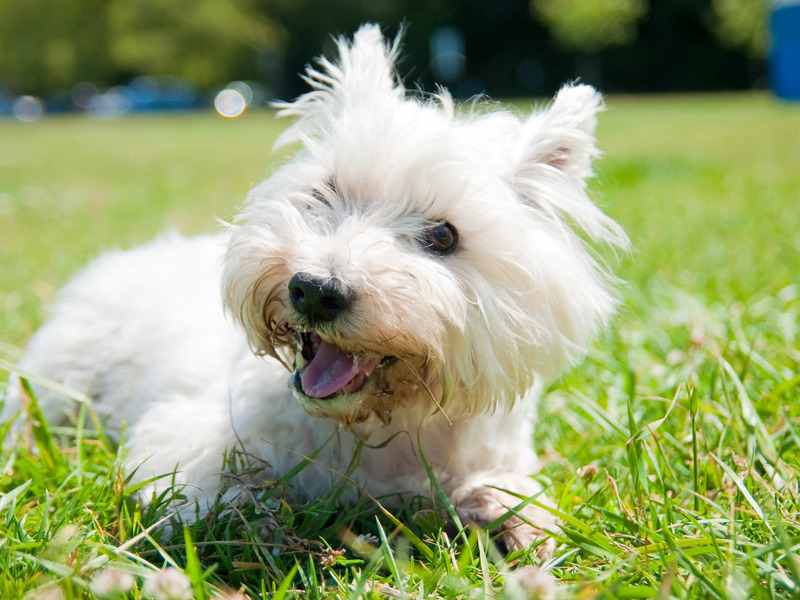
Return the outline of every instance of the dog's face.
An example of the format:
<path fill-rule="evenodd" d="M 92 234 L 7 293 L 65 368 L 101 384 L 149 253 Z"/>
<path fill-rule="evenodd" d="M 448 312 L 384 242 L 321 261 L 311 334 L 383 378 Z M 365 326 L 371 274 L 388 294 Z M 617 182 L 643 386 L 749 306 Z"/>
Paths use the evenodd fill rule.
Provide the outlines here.
<path fill-rule="evenodd" d="M 395 406 L 416 401 L 452 416 L 507 406 L 539 379 L 553 376 L 574 356 L 614 309 L 605 277 L 572 227 L 593 239 L 625 244 L 624 234 L 588 200 L 583 188 L 595 150 L 592 135 L 600 98 L 589 86 L 563 88 L 550 108 L 523 121 L 507 112 L 475 110 L 459 116 L 446 92 L 431 100 L 408 98 L 392 72 L 398 43 L 388 47 L 375 26 L 364 26 L 350 43 L 340 40 L 338 64 L 321 61 L 324 70 L 307 72 L 313 90 L 282 111 L 299 119 L 281 141 L 302 141 L 301 153 L 250 193 L 247 207 L 233 225 L 224 278 L 227 308 L 243 325 L 255 350 L 278 357 L 288 366 L 295 395 L 309 413 L 351 423 L 374 413 L 386 421 Z"/>

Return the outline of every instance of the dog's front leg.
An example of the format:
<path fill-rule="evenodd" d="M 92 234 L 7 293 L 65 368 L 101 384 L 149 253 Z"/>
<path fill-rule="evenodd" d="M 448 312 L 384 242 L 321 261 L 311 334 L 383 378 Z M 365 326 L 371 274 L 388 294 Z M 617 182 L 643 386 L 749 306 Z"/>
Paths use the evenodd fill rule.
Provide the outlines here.
<path fill-rule="evenodd" d="M 459 517 L 464 523 L 473 523 L 481 527 L 486 527 L 502 517 L 508 515 L 492 533 L 499 534 L 499 542 L 509 551 L 517 550 L 535 546 L 535 554 L 543 560 L 551 557 L 555 549 L 555 542 L 550 535 L 555 531 L 557 520 L 551 512 L 539 505 L 551 505 L 550 500 L 542 494 L 540 486 L 530 478 L 516 474 L 484 474 L 471 476 L 469 480 L 457 486 L 450 494 L 450 498 Z M 533 497 L 536 503 L 525 503 L 525 498 Z"/>

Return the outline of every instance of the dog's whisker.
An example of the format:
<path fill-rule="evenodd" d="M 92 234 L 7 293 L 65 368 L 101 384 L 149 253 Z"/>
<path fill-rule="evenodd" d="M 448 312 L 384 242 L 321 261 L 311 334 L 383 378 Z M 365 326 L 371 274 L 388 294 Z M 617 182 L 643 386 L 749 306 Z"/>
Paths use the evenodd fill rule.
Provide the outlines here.
<path fill-rule="evenodd" d="M 448 424 L 452 426 L 453 422 L 449 417 L 424 378 L 419 373 L 417 369 L 406 359 L 402 357 L 398 357 L 399 360 L 407 365 L 411 373 L 415 376 L 417 380 L 424 388 L 428 396 L 434 403 L 439 411 L 448 423 Z"/>

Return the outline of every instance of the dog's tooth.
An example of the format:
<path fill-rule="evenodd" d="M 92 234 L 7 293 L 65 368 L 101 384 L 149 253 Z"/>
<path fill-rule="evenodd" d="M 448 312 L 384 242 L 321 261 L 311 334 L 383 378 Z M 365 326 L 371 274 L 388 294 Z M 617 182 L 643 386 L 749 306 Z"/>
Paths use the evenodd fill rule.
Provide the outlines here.
<path fill-rule="evenodd" d="M 295 356 L 295 366 L 297 371 L 299 371 L 303 369 L 307 364 L 307 362 L 304 357 L 303 357 L 301 352 L 297 352 Z"/>

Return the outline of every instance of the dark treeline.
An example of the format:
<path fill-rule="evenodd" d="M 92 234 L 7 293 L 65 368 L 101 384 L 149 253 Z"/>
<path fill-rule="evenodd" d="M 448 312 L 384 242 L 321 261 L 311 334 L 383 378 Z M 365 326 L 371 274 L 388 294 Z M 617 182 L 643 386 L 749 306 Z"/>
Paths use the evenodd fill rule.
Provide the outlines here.
<path fill-rule="evenodd" d="M 431 91 L 434 80 L 444 83 L 461 98 L 485 91 L 495 97 L 548 95 L 564 81 L 579 78 L 608 92 L 653 92 L 743 89 L 762 85 L 768 0 L 415 0 L 104 0 L 75 0 L 54 3 L 49 0 L 0 0 L 0 88 L 15 94 L 51 94 L 68 90 L 81 81 L 89 81 L 102 88 L 122 83 L 138 75 L 166 75 L 183 77 L 199 88 L 211 90 L 235 79 L 260 81 L 272 96 L 293 97 L 305 87 L 295 74 L 322 51 L 331 51 L 331 35 L 351 33 L 363 21 L 379 22 L 390 36 L 404 23 L 406 61 L 398 67 L 407 84 Z"/>
<path fill-rule="evenodd" d="M 527 0 L 465 0 L 455 7 L 450 2 L 418 2 L 407 0 L 405 14 L 407 26 L 405 42 L 408 69 L 399 68 L 407 83 L 420 83 L 423 89 L 430 90 L 434 81 L 440 81 L 431 68 L 414 70 L 410 65 L 431 65 L 430 40 L 438 28 L 446 24 L 460 31 L 464 38 L 465 72 L 457 81 L 445 81 L 449 88 L 463 97 L 483 91 L 497 97 L 549 95 L 565 81 L 580 78 L 609 92 L 672 92 L 743 89 L 764 85 L 764 62 L 758 50 L 728 43 L 715 32 L 716 19 L 710 1 L 704 0 L 654 0 L 637 24 L 635 38 L 628 44 L 583 50 L 566 46 L 553 36 L 547 26 L 533 15 Z M 294 34 L 285 54 L 288 78 L 283 81 L 284 92 L 291 97 L 303 89 L 303 82 L 292 76 L 319 52 L 321 23 L 304 22 L 302 9 L 280 15 L 284 26 Z M 356 27 L 363 15 L 342 13 L 334 20 L 336 32 L 347 32 Z M 766 20 L 766 14 L 757 12 L 750 18 Z"/>

